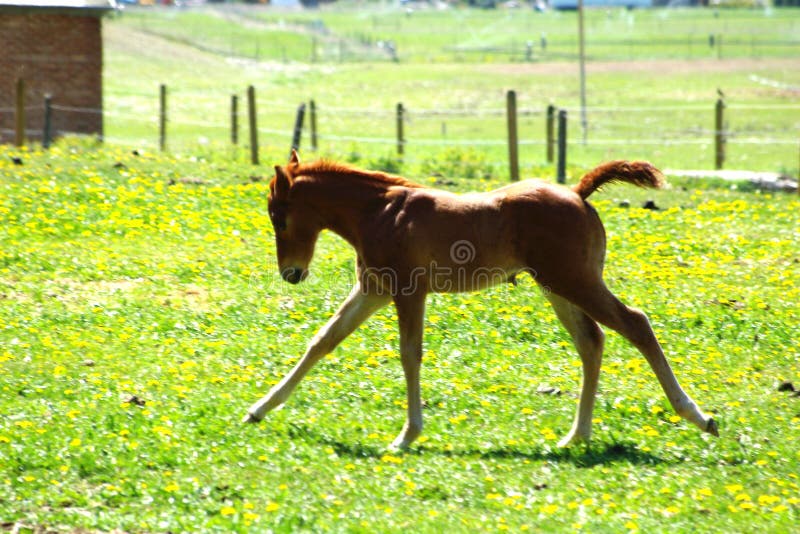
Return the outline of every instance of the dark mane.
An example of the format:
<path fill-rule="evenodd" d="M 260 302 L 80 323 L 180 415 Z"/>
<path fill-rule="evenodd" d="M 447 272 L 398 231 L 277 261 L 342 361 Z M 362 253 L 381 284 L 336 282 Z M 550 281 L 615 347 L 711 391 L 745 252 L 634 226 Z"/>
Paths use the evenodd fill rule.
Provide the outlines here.
<path fill-rule="evenodd" d="M 418 184 L 399 176 L 376 171 L 370 171 L 359 169 L 350 165 L 326 160 L 318 160 L 310 163 L 302 163 L 295 167 L 290 167 L 291 174 L 296 177 L 306 176 L 321 180 L 331 179 L 336 180 L 348 179 L 373 184 L 382 188 L 394 186 L 399 186 L 411 188 L 424 188 L 425 186 Z"/>

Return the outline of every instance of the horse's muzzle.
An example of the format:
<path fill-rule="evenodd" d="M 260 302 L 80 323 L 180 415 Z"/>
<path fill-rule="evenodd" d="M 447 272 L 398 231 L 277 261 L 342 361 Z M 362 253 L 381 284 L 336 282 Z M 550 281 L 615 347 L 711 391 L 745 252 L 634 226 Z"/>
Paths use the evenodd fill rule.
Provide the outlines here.
<path fill-rule="evenodd" d="M 282 270 L 281 275 L 284 280 L 292 284 L 296 284 L 300 282 L 306 278 L 308 274 L 308 271 L 304 269 L 295 267 L 291 267 Z"/>

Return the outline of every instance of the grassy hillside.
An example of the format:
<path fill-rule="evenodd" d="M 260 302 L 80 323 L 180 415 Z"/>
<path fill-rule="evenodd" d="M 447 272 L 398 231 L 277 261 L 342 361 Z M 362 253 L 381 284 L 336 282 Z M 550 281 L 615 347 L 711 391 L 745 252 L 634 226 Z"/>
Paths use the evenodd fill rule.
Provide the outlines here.
<path fill-rule="evenodd" d="M 459 8 L 440 10 L 425 7 L 406 9 L 394 5 L 374 6 L 344 4 L 303 11 L 231 6 L 185 11 L 132 10 L 125 14 L 126 23 L 142 30 L 225 54 L 250 58 L 310 62 L 314 61 L 391 60 L 392 56 L 381 43 L 393 42 L 399 60 L 406 63 L 435 62 L 519 62 L 526 60 L 528 42 L 531 46 L 531 60 L 576 59 L 578 52 L 576 12 L 547 11 L 543 13 L 528 9 L 508 9 L 486 10 Z M 585 18 L 588 57 L 592 60 L 623 60 L 797 57 L 800 45 L 796 37 L 799 27 L 794 9 L 742 10 L 663 9 L 659 10 L 589 9 Z"/>
<path fill-rule="evenodd" d="M 545 108 L 551 103 L 569 109 L 570 162 L 585 166 L 615 157 L 646 158 L 672 168 L 713 168 L 714 108 L 718 88 L 726 94 L 728 147 L 726 167 L 795 173 L 798 163 L 796 133 L 800 127 L 800 110 L 796 98 L 800 68 L 796 54 L 742 54 L 721 60 L 712 54 L 688 62 L 635 45 L 635 61 L 609 61 L 613 56 L 595 54 L 592 39 L 616 39 L 617 47 L 626 41 L 625 32 L 602 30 L 605 18 L 588 25 L 590 63 L 587 69 L 588 143 L 583 145 L 577 64 L 558 56 L 522 61 L 509 56 L 488 57 L 472 54 L 435 60 L 419 54 L 402 55 L 397 63 L 372 54 L 368 62 L 321 57 L 316 61 L 271 49 L 266 42 L 258 45 L 258 59 L 236 46 L 229 49 L 216 41 L 254 36 L 270 43 L 281 43 L 284 35 L 311 40 L 319 32 L 319 49 L 323 49 L 323 35 L 335 41 L 371 19 L 364 14 L 321 11 L 308 14 L 263 10 L 223 15 L 216 11 L 129 11 L 106 25 L 106 85 L 107 134 L 112 140 L 153 145 L 157 142 L 158 83 L 169 85 L 168 145 L 177 150 L 195 150 L 215 146 L 229 153 L 230 95 L 239 94 L 244 129 L 244 91 L 250 83 L 257 87 L 261 145 L 287 151 L 298 103 L 316 100 L 321 153 L 375 160 L 395 157 L 395 105 L 401 101 L 407 109 L 405 170 L 414 174 L 426 161 L 447 159 L 453 151 L 474 153 L 485 162 L 485 172 L 499 177 L 507 174 L 505 94 L 510 88 L 518 92 L 521 161 L 527 173 L 544 163 Z M 571 33 L 575 20 L 568 14 L 557 13 L 462 11 L 413 13 L 427 22 L 415 24 L 414 43 L 424 51 L 443 51 L 436 39 L 465 20 L 487 31 L 470 30 L 478 43 L 485 37 L 522 39 L 526 32 L 520 21 L 527 18 L 556 32 Z M 657 42 L 678 28 L 693 28 L 687 21 L 695 16 L 701 34 L 711 23 L 742 31 L 744 18 L 756 29 L 765 19 L 775 26 L 775 39 L 784 39 L 795 23 L 789 12 L 721 12 L 719 19 L 703 10 L 683 12 L 610 12 L 612 22 L 630 16 L 638 18 L 634 27 L 647 26 Z M 410 24 L 400 11 L 374 13 L 375 27 L 384 27 L 392 14 L 401 30 Z M 324 21 L 325 33 L 313 21 L 314 16 Z M 309 147 L 307 132 L 302 147 Z M 375 44 L 378 36 L 364 40 Z"/>

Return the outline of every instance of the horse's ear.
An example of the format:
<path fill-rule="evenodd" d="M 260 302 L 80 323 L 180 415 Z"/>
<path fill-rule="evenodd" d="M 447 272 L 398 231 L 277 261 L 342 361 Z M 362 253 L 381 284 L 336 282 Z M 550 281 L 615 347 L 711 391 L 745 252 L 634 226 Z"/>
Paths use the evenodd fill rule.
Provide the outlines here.
<path fill-rule="evenodd" d="M 275 168 L 275 187 L 274 189 L 275 197 L 280 198 L 285 198 L 288 196 L 289 190 L 292 184 L 292 179 L 285 171 L 283 167 L 276 165 Z"/>
<path fill-rule="evenodd" d="M 289 162 L 290 165 L 299 165 L 299 158 L 298 153 L 296 149 L 292 148 L 290 157 Z"/>

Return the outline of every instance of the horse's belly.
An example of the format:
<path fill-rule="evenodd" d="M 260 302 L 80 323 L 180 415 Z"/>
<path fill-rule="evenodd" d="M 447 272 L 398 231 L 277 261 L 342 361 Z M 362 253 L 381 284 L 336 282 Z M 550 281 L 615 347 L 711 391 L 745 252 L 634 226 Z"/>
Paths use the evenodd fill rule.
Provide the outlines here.
<path fill-rule="evenodd" d="M 499 267 L 470 267 L 462 265 L 451 265 L 446 267 L 442 266 L 432 268 L 428 274 L 427 281 L 428 291 L 440 293 L 477 291 L 501 284 L 512 282 L 518 270 Z"/>

